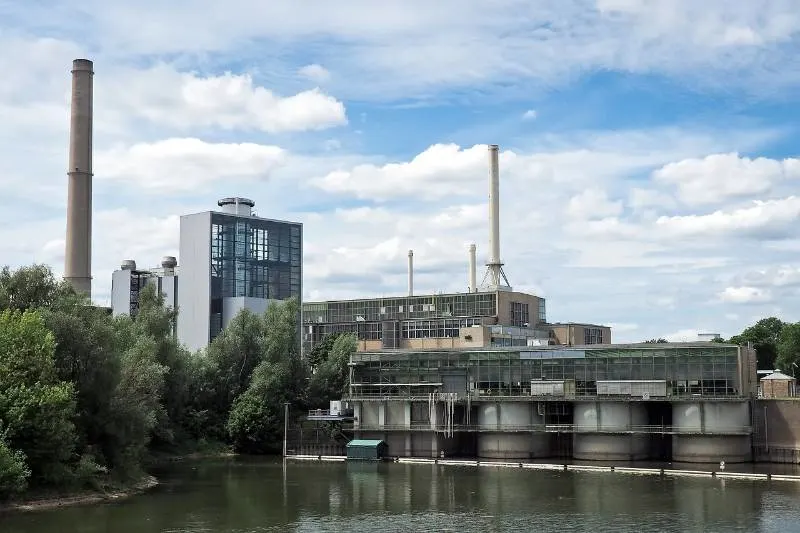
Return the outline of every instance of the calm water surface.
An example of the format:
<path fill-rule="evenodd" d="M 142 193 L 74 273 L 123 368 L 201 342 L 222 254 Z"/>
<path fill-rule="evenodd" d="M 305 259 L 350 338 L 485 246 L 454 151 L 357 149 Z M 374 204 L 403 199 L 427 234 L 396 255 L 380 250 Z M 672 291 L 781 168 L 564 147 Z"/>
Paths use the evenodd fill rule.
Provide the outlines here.
<path fill-rule="evenodd" d="M 122 502 L 0 516 L 0 533 L 41 533 L 72 532 L 88 533 L 271 532 L 394 532 L 453 531 L 462 532 L 543 531 L 688 532 L 800 532 L 800 483 L 638 476 L 606 473 L 544 472 L 518 469 L 389 464 L 289 463 L 284 467 L 281 461 L 223 460 L 177 464 L 158 474 L 163 484 L 157 490 Z"/>

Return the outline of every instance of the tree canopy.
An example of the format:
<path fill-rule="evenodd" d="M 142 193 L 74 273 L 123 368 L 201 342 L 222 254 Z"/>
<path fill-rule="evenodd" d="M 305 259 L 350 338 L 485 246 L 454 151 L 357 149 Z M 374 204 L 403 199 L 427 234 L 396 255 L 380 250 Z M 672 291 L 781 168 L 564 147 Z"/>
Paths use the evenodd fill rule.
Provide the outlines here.
<path fill-rule="evenodd" d="M 0 500 L 36 487 L 78 488 L 99 486 L 137 478 L 152 453 L 176 453 L 215 443 L 230 445 L 242 452 L 267 453 L 281 450 L 284 402 L 290 403 L 295 413 L 339 397 L 346 387 L 347 363 L 356 343 L 350 335 L 327 339 L 314 371 L 299 357 L 299 303 L 295 300 L 271 304 L 262 316 L 243 310 L 205 350 L 192 353 L 179 344 L 173 333 L 178 311 L 164 306 L 164 298 L 149 284 L 141 291 L 137 316 L 112 317 L 106 310 L 92 306 L 42 264 L 0 272 Z"/>

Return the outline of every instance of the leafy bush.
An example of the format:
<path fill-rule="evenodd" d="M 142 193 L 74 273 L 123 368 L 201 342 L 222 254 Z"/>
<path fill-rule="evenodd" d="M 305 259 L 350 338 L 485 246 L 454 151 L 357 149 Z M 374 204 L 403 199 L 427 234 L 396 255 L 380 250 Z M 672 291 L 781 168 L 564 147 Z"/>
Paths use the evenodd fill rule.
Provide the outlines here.
<path fill-rule="evenodd" d="M 24 453 L 18 450 L 12 450 L 4 439 L 0 437 L 0 499 L 6 500 L 25 491 L 28 485 L 28 480 L 31 476 L 31 472 L 27 465 Z"/>

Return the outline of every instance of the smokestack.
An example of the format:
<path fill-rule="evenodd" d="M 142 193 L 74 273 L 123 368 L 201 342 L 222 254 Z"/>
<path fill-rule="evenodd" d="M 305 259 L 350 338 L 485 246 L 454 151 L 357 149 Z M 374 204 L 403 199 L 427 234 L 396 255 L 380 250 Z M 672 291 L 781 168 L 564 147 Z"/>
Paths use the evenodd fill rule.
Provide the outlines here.
<path fill-rule="evenodd" d="M 500 263 L 499 221 L 499 149 L 498 145 L 489 145 L 489 161 L 490 165 L 489 184 L 489 210 L 490 224 L 489 247 L 490 248 L 489 265 L 495 265 Z"/>
<path fill-rule="evenodd" d="M 408 295 L 413 297 L 413 250 L 409 250 L 408 253 Z"/>
<path fill-rule="evenodd" d="M 67 216 L 64 279 L 70 283 L 78 293 L 82 293 L 91 298 L 92 185 L 93 77 L 93 62 L 86 59 L 75 59 L 73 62 L 69 154 Z"/>
<path fill-rule="evenodd" d="M 489 242 L 490 254 L 487 266 L 488 290 L 512 290 L 502 268 L 503 264 L 500 259 L 499 200 L 499 145 L 488 145 L 490 170 L 489 175 L 489 213 L 490 223 Z"/>
<path fill-rule="evenodd" d="M 472 293 L 477 292 L 476 271 L 476 245 L 473 243 L 469 245 L 469 292 Z"/>

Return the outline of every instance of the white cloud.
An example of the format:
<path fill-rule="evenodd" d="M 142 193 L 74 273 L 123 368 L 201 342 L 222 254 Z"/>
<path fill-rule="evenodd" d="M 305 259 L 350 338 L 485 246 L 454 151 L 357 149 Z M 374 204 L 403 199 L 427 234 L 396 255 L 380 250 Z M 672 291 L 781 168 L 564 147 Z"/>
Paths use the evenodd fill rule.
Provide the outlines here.
<path fill-rule="evenodd" d="M 532 109 L 529 110 L 525 111 L 522 116 L 523 121 L 524 120 L 533 120 L 537 118 L 538 114 L 536 110 Z"/>
<path fill-rule="evenodd" d="M 316 83 L 323 83 L 329 81 L 331 77 L 330 72 L 322 66 L 318 64 L 310 64 L 299 68 L 298 74 Z"/>
<path fill-rule="evenodd" d="M 341 102 L 317 88 L 300 92 L 291 96 L 282 96 L 265 87 L 256 85 L 251 74 L 234 74 L 229 72 L 216 76 L 199 76 L 193 73 L 179 72 L 170 66 L 163 64 L 144 70 L 123 69 L 118 72 L 103 72 L 103 66 L 95 64 L 95 76 L 97 105 L 100 111 L 105 107 L 121 114 L 117 117 L 138 116 L 154 123 L 181 130 L 216 127 L 228 130 L 243 129 L 274 133 L 324 129 L 347 124 L 345 108 Z"/>
<path fill-rule="evenodd" d="M 512 0 L 498 0 L 490 10 L 478 0 L 441 0 L 437 2 L 386 0 L 377 11 L 365 0 L 324 4 L 303 0 L 290 3 L 232 0 L 222 3 L 209 0 L 141 1 L 135 10 L 120 0 L 90 0 L 79 7 L 60 4 L 57 16 L 23 3 L 5 9 L 16 29 L 38 29 L 45 14 L 59 21 L 59 31 L 111 56 L 170 57 L 196 61 L 220 55 L 258 62 L 264 72 L 295 76 L 299 67 L 288 59 L 303 55 L 336 72 L 337 86 L 351 96 L 385 99 L 426 96 L 453 88 L 471 88 L 528 95 L 531 88 L 549 87 L 598 70 L 665 74 L 707 87 L 723 89 L 741 88 L 769 95 L 798 81 L 797 69 L 785 68 L 794 57 L 800 19 L 791 0 L 754 0 L 732 4 L 726 0 L 647 2 L 615 0 L 543 0 L 534 4 Z"/>
<path fill-rule="evenodd" d="M 95 166 L 98 179 L 119 181 L 132 188 L 158 193 L 167 192 L 196 191 L 219 181 L 266 179 L 285 159 L 285 152 L 281 148 L 247 143 L 232 144 L 224 143 L 209 143 L 193 138 L 174 138 L 152 143 L 139 143 L 129 147 L 118 147 L 97 154 Z"/>
<path fill-rule="evenodd" d="M 449 195 L 468 194 L 472 192 L 466 185 L 477 180 L 481 160 L 486 161 L 486 145 L 478 145 L 468 149 L 463 149 L 453 144 L 444 145 L 438 144 L 432 146 L 406 163 L 390 163 L 380 167 L 372 164 L 358 166 L 350 170 L 338 170 L 313 181 L 315 185 L 328 192 L 351 193 L 358 197 L 380 201 L 401 196 L 413 196 L 426 201 L 432 201 Z"/>
<path fill-rule="evenodd" d="M 571 217 L 588 220 L 595 219 L 604 219 L 621 215 L 623 208 L 622 202 L 618 200 L 614 201 L 610 200 L 605 191 L 594 188 L 584 191 L 572 197 L 567 205 L 567 212 Z"/>
<path fill-rule="evenodd" d="M 771 293 L 766 290 L 754 287 L 740 286 L 742 287 L 727 287 L 718 295 L 723 302 L 738 304 L 757 303 L 763 303 L 771 301 L 772 297 Z"/>
<path fill-rule="evenodd" d="M 761 238 L 776 238 L 785 237 L 791 229 L 791 225 L 800 217 L 800 198 L 793 196 L 784 199 L 763 201 L 754 201 L 751 207 L 743 207 L 728 211 L 718 210 L 710 214 L 698 215 L 663 216 L 658 218 L 655 223 L 657 229 L 677 238 L 704 236 L 712 239 L 723 233 L 739 232 L 745 235 Z"/>
<path fill-rule="evenodd" d="M 736 152 L 726 154 L 713 154 L 701 159 L 690 159 L 668 164 L 654 173 L 656 181 L 677 187 L 680 199 L 686 204 L 693 205 L 720 203 L 732 198 L 749 197 L 769 192 L 776 181 L 795 178 L 800 178 L 800 160 L 796 159 L 775 160 L 761 157 L 753 159 L 741 157 Z"/>

